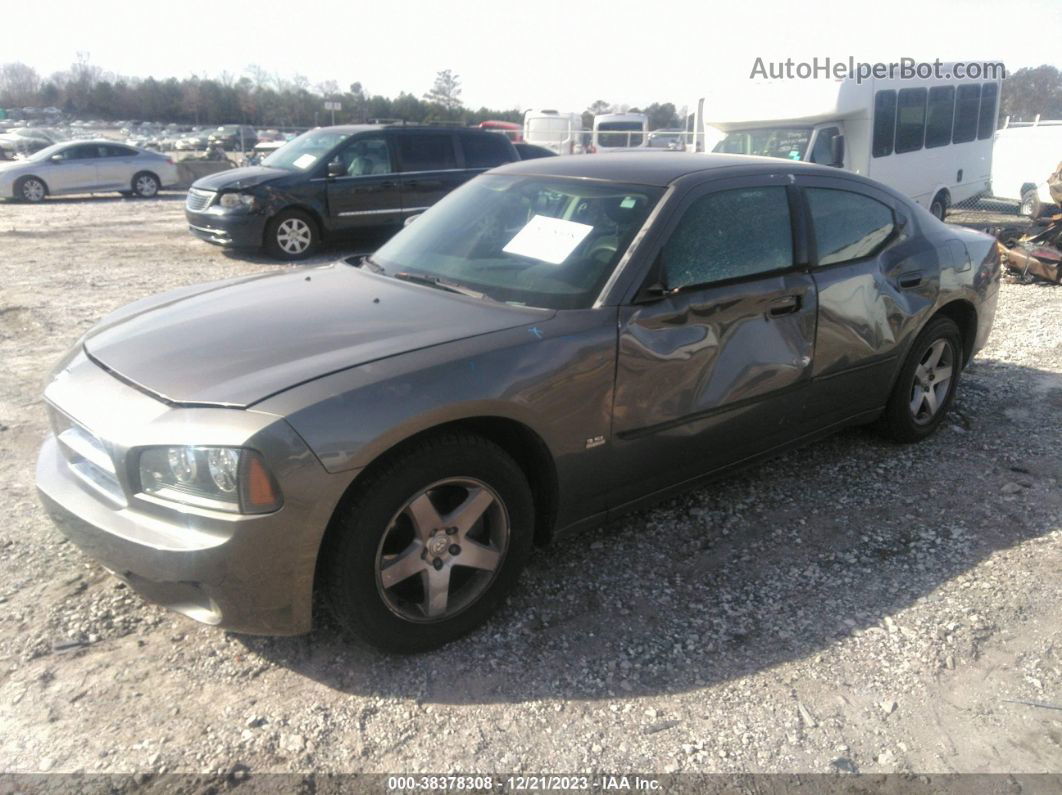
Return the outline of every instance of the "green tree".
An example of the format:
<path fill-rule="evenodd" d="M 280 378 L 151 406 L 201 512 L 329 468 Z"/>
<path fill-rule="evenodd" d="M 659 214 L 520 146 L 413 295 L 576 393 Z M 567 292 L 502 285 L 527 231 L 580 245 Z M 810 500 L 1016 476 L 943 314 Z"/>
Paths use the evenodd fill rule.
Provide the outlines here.
<path fill-rule="evenodd" d="M 462 108 L 460 78 L 449 69 L 446 69 L 438 72 L 431 90 L 424 95 L 423 99 L 429 103 L 439 106 L 448 116 L 454 114 Z"/>

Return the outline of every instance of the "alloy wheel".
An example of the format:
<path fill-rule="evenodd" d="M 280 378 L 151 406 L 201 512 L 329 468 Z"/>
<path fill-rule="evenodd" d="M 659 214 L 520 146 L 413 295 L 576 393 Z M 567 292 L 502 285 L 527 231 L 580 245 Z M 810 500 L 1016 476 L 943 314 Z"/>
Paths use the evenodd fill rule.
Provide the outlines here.
<path fill-rule="evenodd" d="M 306 222 L 299 218 L 289 218 L 282 221 L 277 227 L 276 238 L 279 247 L 287 254 L 296 255 L 305 252 L 312 243 L 312 231 Z"/>
<path fill-rule="evenodd" d="M 483 482 L 472 478 L 450 478 L 435 483 L 410 498 L 395 515 L 380 541 L 375 562 L 377 589 L 388 609 L 405 620 L 423 623 L 449 619 L 474 603 L 489 589 L 502 563 L 509 546 L 510 524 L 506 507 L 496 492 Z"/>
<path fill-rule="evenodd" d="M 135 187 L 137 194 L 146 198 L 153 197 L 158 191 L 158 186 L 156 181 L 153 177 L 146 175 L 142 175 L 136 179 Z"/>
<path fill-rule="evenodd" d="M 917 424 L 927 424 L 937 415 L 947 398 L 954 372 L 955 354 L 953 347 L 947 339 L 937 339 L 928 348 L 915 369 L 909 404 L 911 415 Z"/>
<path fill-rule="evenodd" d="M 24 182 L 22 188 L 23 197 L 28 201 L 33 202 L 37 202 L 43 200 L 46 192 L 43 183 L 35 179 L 29 179 Z"/>

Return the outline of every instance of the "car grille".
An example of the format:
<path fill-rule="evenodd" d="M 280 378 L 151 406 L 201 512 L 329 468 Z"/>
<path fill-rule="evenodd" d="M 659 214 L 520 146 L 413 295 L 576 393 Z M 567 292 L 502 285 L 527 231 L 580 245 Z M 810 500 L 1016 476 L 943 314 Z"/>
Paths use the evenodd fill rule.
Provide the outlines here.
<path fill-rule="evenodd" d="M 186 200 L 186 208 L 191 211 L 198 212 L 203 210 L 210 206 L 213 201 L 216 194 L 214 191 L 210 191 L 192 188 L 188 192 Z"/>
<path fill-rule="evenodd" d="M 118 480 L 114 461 L 105 444 L 88 430 L 57 410 L 50 410 L 53 429 L 59 443 L 60 449 L 70 469 L 82 482 L 120 506 L 126 506 L 126 499 Z"/>

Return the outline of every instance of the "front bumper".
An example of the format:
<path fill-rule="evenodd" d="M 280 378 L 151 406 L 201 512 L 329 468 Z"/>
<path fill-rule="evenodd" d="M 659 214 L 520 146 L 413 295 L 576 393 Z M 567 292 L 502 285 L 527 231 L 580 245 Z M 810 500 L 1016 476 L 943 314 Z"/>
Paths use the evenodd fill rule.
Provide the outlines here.
<path fill-rule="evenodd" d="M 55 410 L 106 442 L 116 466 L 121 494 L 108 496 L 76 473 L 68 454 L 53 435 L 41 447 L 36 474 L 40 499 L 61 531 L 75 544 L 146 598 L 205 623 L 244 633 L 278 635 L 303 633 L 311 629 L 313 580 L 317 553 L 331 514 L 349 480 L 328 474 L 284 419 L 251 410 L 172 408 L 117 380 L 80 354 L 67 369 L 68 375 L 51 383 L 45 397 Z M 274 474 L 284 498 L 282 509 L 267 515 L 229 514 L 170 503 L 137 492 L 133 472 L 140 447 L 161 444 L 166 437 L 174 444 L 214 444 L 250 447 L 259 451 Z"/>
<path fill-rule="evenodd" d="M 217 208 L 212 207 L 200 213 L 186 208 L 186 217 L 191 233 L 203 240 L 220 246 L 239 248 L 260 248 L 263 244 L 265 227 L 267 219 L 258 213 L 225 213 L 213 211 Z"/>

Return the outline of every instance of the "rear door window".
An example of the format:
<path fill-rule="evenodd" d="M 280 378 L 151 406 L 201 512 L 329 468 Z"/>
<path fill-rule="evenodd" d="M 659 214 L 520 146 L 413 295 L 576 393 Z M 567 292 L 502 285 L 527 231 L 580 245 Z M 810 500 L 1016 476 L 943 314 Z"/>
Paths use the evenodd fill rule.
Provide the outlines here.
<path fill-rule="evenodd" d="M 804 190 L 808 201 L 815 234 L 819 265 L 829 265 L 858 259 L 872 255 L 890 236 L 895 228 L 895 221 L 891 208 L 880 202 L 862 194 L 836 189 L 808 188 Z"/>
<path fill-rule="evenodd" d="M 510 145 L 507 138 L 503 135 L 495 133 L 472 135 L 460 135 L 459 139 L 463 154 L 466 168 L 491 168 L 511 161 L 512 157 Z"/>
<path fill-rule="evenodd" d="M 447 133 L 413 133 L 396 136 L 401 170 L 405 172 L 456 169 L 457 165 L 453 142 L 453 136 Z"/>

